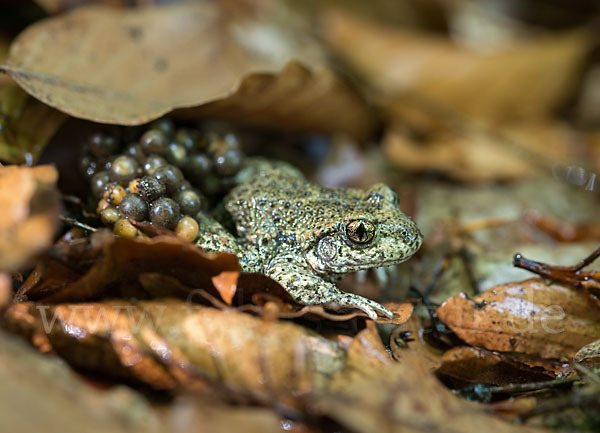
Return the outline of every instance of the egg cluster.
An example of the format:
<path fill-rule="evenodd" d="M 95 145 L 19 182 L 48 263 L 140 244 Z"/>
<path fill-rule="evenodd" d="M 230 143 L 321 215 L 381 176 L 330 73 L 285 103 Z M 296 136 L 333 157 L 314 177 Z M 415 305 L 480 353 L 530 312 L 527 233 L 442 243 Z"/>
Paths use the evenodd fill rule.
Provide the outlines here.
<path fill-rule="evenodd" d="M 213 196 L 230 183 L 244 160 L 236 136 L 230 133 L 225 134 L 205 133 L 195 129 L 178 128 L 167 118 L 153 123 L 135 142 L 128 142 L 113 135 L 102 133 L 94 133 L 86 143 L 85 154 L 81 161 L 83 170 L 90 180 L 91 191 L 97 200 L 96 211 L 105 225 L 112 226 L 115 234 L 126 237 L 135 237 L 140 233 L 130 220 L 150 223 L 171 230 L 183 238 L 192 241 L 198 237 L 198 224 L 194 217 L 207 208 L 207 196 Z"/>

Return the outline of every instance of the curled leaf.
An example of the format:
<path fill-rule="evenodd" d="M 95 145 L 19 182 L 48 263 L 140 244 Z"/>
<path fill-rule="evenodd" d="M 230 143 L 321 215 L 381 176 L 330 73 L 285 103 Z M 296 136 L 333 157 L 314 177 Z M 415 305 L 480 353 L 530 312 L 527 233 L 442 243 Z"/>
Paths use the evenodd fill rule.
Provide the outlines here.
<path fill-rule="evenodd" d="M 496 286 L 471 299 L 462 293 L 454 296 L 442 304 L 437 311 L 438 316 L 462 339 L 471 345 L 504 352 L 519 352 L 544 358 L 570 359 L 582 347 L 600 337 L 599 311 L 581 294 L 568 286 L 556 283 L 548 285 L 543 279 L 530 279 L 520 282 Z"/>
<path fill-rule="evenodd" d="M 324 57 L 317 45 L 304 35 L 288 36 L 284 27 L 275 29 L 250 17 L 234 16 L 214 2 L 185 2 L 180 4 L 130 9 L 117 9 L 99 6 L 82 7 L 70 12 L 35 23 L 18 36 L 11 46 L 4 70 L 27 92 L 49 105 L 74 116 L 99 122 L 128 125 L 145 123 L 175 109 L 193 107 L 197 110 L 179 112 L 180 116 L 220 115 L 282 128 L 307 129 L 330 132 L 345 132 L 364 137 L 371 127 L 369 114 L 360 98 L 334 74 L 322 67 Z M 278 46 L 266 48 L 259 44 L 262 32 L 273 32 Z M 312 70 L 292 60 L 308 62 Z"/>
<path fill-rule="evenodd" d="M 116 237 L 109 233 L 100 231 L 93 235 L 90 244 L 83 245 L 79 242 L 66 247 L 58 246 L 53 255 L 45 257 L 37 272 L 33 273 L 17 294 L 17 301 L 32 300 L 42 300 L 49 302 L 89 301 L 112 295 L 147 297 L 149 292 L 144 292 L 139 278 L 145 274 L 159 273 L 177 280 L 187 287 L 200 288 L 217 293 L 213 285 L 213 278 L 224 272 L 240 273 L 236 256 L 229 254 L 207 254 L 188 242 L 175 236 L 159 236 L 149 239 L 129 239 Z M 162 293 L 152 293 L 157 296 L 181 296 L 185 298 L 189 293 L 178 291 L 178 287 L 170 285 L 162 288 Z"/>
<path fill-rule="evenodd" d="M 132 304 L 125 302 L 49 305 L 28 303 L 14 305 L 5 313 L 5 320 L 12 329 L 37 338 L 46 338 L 51 348 L 75 366 L 116 377 L 139 381 L 160 389 L 169 389 L 180 386 L 196 389 L 201 386 L 224 391 L 230 390 L 260 401 L 277 401 L 298 406 L 297 394 L 323 389 L 329 375 L 343 366 L 344 354 L 339 346 L 297 325 L 287 322 L 270 322 L 233 311 L 220 311 L 216 309 L 173 300 L 161 302 L 154 301 Z"/>
<path fill-rule="evenodd" d="M 327 41 L 337 53 L 366 78 L 369 83 L 386 95 L 398 95 L 402 98 L 408 96 L 404 102 L 410 105 L 412 96 L 429 101 L 473 118 L 496 122 L 505 122 L 519 119 L 544 117 L 572 91 L 577 69 L 592 45 L 593 37 L 583 31 L 525 41 L 492 53 L 480 53 L 457 45 L 446 39 L 416 34 L 394 29 L 387 29 L 343 12 L 331 12 L 324 16 L 323 32 Z"/>

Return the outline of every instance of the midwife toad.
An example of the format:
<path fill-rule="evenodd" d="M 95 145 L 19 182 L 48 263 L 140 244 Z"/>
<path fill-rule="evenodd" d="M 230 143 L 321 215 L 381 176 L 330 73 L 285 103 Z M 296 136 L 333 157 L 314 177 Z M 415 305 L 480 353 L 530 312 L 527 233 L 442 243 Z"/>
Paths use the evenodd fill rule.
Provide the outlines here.
<path fill-rule="evenodd" d="M 416 224 L 399 209 L 396 195 L 387 185 L 377 184 L 366 191 L 349 188 L 330 189 L 313 184 L 304 179 L 301 173 L 288 164 L 256 161 L 238 173 L 238 184 L 223 201 L 225 214 L 235 225 L 237 236 L 233 235 L 215 220 L 199 214 L 201 236 L 196 245 L 208 251 L 227 251 L 238 255 L 243 271 L 262 273 L 277 281 L 301 304 L 322 304 L 329 309 L 358 308 L 374 319 L 379 315 L 392 318 L 393 314 L 383 306 L 369 299 L 339 290 L 332 282 L 350 272 L 397 264 L 410 258 L 420 247 L 422 239 Z"/>

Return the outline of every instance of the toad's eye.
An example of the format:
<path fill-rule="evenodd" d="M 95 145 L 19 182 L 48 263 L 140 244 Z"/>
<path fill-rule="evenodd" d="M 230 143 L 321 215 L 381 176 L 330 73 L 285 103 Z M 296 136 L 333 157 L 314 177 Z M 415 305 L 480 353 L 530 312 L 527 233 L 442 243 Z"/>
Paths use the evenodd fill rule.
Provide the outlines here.
<path fill-rule="evenodd" d="M 375 233 L 376 228 L 372 222 L 366 220 L 358 219 L 349 221 L 346 226 L 346 234 L 349 239 L 353 242 L 360 244 L 364 244 L 368 243 L 373 240 Z"/>

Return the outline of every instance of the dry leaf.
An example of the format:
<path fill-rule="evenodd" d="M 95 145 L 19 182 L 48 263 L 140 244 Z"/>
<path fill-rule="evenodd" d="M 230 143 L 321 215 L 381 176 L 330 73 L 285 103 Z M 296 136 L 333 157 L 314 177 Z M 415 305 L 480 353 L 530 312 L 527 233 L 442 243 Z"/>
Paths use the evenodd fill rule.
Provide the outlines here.
<path fill-rule="evenodd" d="M 100 391 L 84 380 L 61 360 L 37 353 L 19 338 L 0 331 L 0 405 L 2 409 L 0 420 L 0 432 L 30 432 L 37 431 L 69 433 L 78 433 L 84 431 L 91 433 L 159 432 L 166 430 L 157 428 L 159 419 L 145 397 L 128 387 L 118 386 Z M 35 415 L 27 414 L 29 410 L 35 411 Z"/>
<path fill-rule="evenodd" d="M 180 116 L 207 114 L 226 115 L 277 127 L 348 133 L 364 137 L 370 128 L 370 118 L 364 104 L 353 91 L 330 72 L 322 68 L 324 55 L 315 43 L 307 40 L 308 35 L 287 35 L 284 28 L 272 28 L 248 18 L 230 16 L 215 3 L 186 2 L 167 6 L 130 9 L 115 9 L 99 6 L 82 7 L 66 14 L 35 23 L 18 36 L 12 45 L 4 70 L 29 93 L 44 102 L 76 117 L 107 123 L 126 124 L 141 124 L 158 117 L 176 108 L 199 107 L 191 112 L 179 112 Z M 276 47 L 260 46 L 264 32 L 270 33 Z M 310 71 L 298 63 L 288 63 L 295 59 L 308 62 L 316 71 Z"/>
<path fill-rule="evenodd" d="M 500 180 L 516 180 L 538 176 L 550 173 L 553 167 L 584 164 L 594 168 L 599 162 L 592 157 L 592 146 L 582 145 L 580 136 L 565 125 L 547 122 L 530 122 L 526 124 L 502 128 L 502 140 L 493 135 L 473 132 L 454 132 L 446 130 L 429 134 L 426 140 L 416 140 L 402 128 L 390 128 L 384 139 L 384 151 L 394 165 L 410 171 L 443 173 L 454 179 L 471 182 L 482 182 Z"/>
<path fill-rule="evenodd" d="M 389 343 L 392 355 L 394 359 L 400 362 L 406 356 L 417 356 L 428 369 L 433 370 L 437 368 L 440 364 L 442 355 L 441 351 L 427 344 L 423 337 L 423 319 L 417 315 L 412 315 L 406 323 L 399 326 L 391 333 Z M 405 341 L 404 336 L 408 337 L 408 341 Z"/>
<path fill-rule="evenodd" d="M 397 29 L 387 29 L 341 12 L 330 12 L 324 16 L 323 32 L 326 39 L 333 49 L 372 84 L 385 95 L 414 95 L 440 106 L 470 117 L 495 122 L 503 122 L 526 118 L 542 118 L 548 115 L 573 89 L 578 67 L 591 46 L 592 38 L 587 33 L 579 32 L 524 41 L 494 53 L 479 53 L 459 46 L 439 37 L 408 33 Z"/>
<path fill-rule="evenodd" d="M 65 304 L 56 306 L 28 303 L 16 304 L 6 311 L 5 320 L 10 328 L 38 341 L 45 336 L 53 350 L 78 367 L 122 378 L 134 379 L 161 389 L 171 389 L 177 385 L 198 388 L 198 383 L 210 384 L 220 391 L 233 391 L 254 401 L 277 401 L 296 406 L 298 395 L 324 388 L 330 374 L 343 366 L 344 354 L 339 346 L 295 324 L 283 322 L 267 322 L 251 316 L 233 311 L 222 311 L 178 301 L 131 303 L 122 302 L 85 304 Z"/>
<path fill-rule="evenodd" d="M 203 289 L 218 294 L 213 285 L 212 280 L 224 272 L 239 274 L 240 268 L 235 255 L 225 253 L 215 254 L 205 253 L 194 245 L 176 236 L 159 236 L 148 239 L 144 238 L 128 239 L 114 236 L 110 233 L 99 231 L 92 236 L 90 245 L 83 246 L 78 242 L 65 247 L 58 245 L 53 255 L 45 257 L 37 273 L 33 273 L 16 295 L 16 301 L 35 300 L 43 300 L 47 302 L 72 302 L 93 300 L 116 293 L 122 296 L 145 296 L 139 281 L 141 275 L 159 273 L 177 280 L 186 287 Z M 190 292 L 181 293 L 178 286 L 163 287 L 163 293 L 154 293 L 155 296 L 189 296 Z M 231 282 L 232 274 L 228 274 L 227 281 Z"/>
<path fill-rule="evenodd" d="M 0 270 L 7 271 L 15 271 L 28 265 L 32 257 L 51 244 L 58 224 L 58 218 L 60 206 L 60 198 L 55 186 L 58 175 L 55 169 L 51 166 L 39 166 L 34 168 L 14 166 L 0 166 Z"/>
<path fill-rule="evenodd" d="M 481 383 L 495 385 L 501 385 L 551 380 L 555 377 L 553 373 L 530 367 L 509 356 L 471 347 L 456 347 L 445 352 L 442 358 L 442 363 L 435 373 L 440 377 L 449 378 L 458 383 L 460 388 L 464 383 Z"/>
<path fill-rule="evenodd" d="M 580 293 L 568 286 L 560 284 L 547 284 L 541 279 L 530 279 L 522 282 L 506 284 L 494 287 L 471 299 L 462 293 L 452 297 L 442 304 L 437 311 L 438 316 L 462 339 L 469 344 L 492 350 L 507 352 L 519 352 L 544 358 L 570 359 L 582 347 L 600 337 L 600 312 Z"/>
<path fill-rule="evenodd" d="M 4 273 L 0 273 L 0 311 L 7 305 L 8 305 L 12 297 L 12 280 L 9 275 Z"/>
<path fill-rule="evenodd" d="M 419 358 L 407 355 L 402 361 L 380 369 L 370 375 L 357 374 L 354 369 L 348 368 L 334 375 L 327 393 L 314 397 L 311 402 L 314 411 L 331 418 L 351 431 L 359 433 L 384 432 L 422 433 L 439 431 L 461 433 L 477 433 L 481 431 L 492 431 L 496 433 L 511 432 L 533 432 L 538 431 L 522 426 L 512 425 L 483 413 L 482 407 L 460 399 L 447 390 L 429 371 Z"/>

